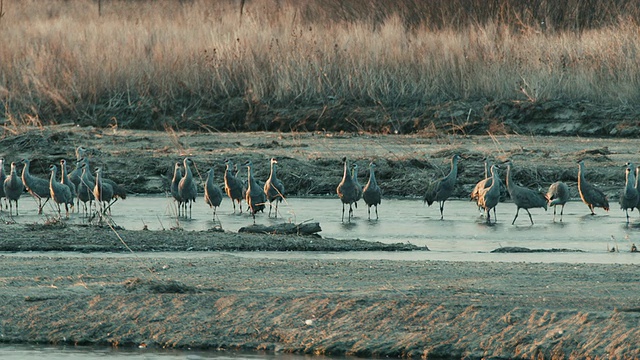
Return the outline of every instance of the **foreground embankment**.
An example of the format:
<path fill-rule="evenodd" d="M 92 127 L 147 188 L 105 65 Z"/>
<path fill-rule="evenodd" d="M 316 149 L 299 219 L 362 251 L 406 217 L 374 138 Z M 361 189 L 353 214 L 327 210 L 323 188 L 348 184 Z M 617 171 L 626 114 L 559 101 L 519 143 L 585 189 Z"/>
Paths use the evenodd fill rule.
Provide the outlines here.
<path fill-rule="evenodd" d="M 640 354 L 638 343 L 640 339 L 636 267 L 624 265 L 493 263 L 334 260 L 291 260 L 244 257 L 228 253 L 166 253 L 130 255 L 61 253 L 23 254 L 0 255 L 0 302 L 0 334 L 3 342 L 35 342 L 61 344 L 197 348 L 264 350 L 315 354 L 439 358 L 521 358 L 525 359 L 556 358 L 637 358 Z"/>

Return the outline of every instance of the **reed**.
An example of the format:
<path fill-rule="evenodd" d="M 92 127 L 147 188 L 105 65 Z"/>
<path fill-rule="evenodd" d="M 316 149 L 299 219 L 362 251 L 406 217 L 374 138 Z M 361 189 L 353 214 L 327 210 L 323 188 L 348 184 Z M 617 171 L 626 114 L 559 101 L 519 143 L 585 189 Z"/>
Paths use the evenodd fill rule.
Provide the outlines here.
<path fill-rule="evenodd" d="M 156 1 L 101 1 L 100 15 L 96 0 L 27 0 L 4 3 L 0 20 L 0 108 L 8 125 L 55 123 L 74 121 L 105 126 L 115 117 L 121 127 L 157 128 L 178 127 L 187 119 L 206 123 L 208 114 L 222 114 L 229 127 L 242 129 L 246 122 L 259 121 L 258 106 L 319 108 L 336 104 L 381 105 L 386 109 L 419 107 L 426 104 L 473 99 L 540 101 L 551 99 L 598 102 L 612 106 L 626 106 L 640 101 L 640 41 L 637 20 L 640 6 L 636 1 L 602 0 L 560 2 L 501 0 L 488 1 L 472 0 L 396 1 L 280 0 L 248 1 L 240 18 L 239 2 L 230 0 Z"/>

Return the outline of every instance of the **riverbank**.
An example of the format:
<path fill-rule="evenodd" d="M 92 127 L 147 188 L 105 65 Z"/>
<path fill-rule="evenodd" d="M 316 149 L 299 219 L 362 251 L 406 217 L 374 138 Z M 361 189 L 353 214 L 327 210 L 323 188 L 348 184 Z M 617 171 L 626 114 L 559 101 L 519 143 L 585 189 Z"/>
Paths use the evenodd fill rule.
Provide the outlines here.
<path fill-rule="evenodd" d="M 0 333 L 3 342 L 46 343 L 74 345 L 109 345 L 121 347 L 161 347 L 258 350 L 334 355 L 480 359 L 485 358 L 634 358 L 640 355 L 637 344 L 640 340 L 636 267 L 624 265 L 492 263 L 387 261 L 247 259 L 227 253 L 213 253 L 207 257 L 192 258 L 150 257 L 80 257 L 57 254 L 25 256 L 1 255 L 0 267 L 3 285 L 0 289 Z"/>

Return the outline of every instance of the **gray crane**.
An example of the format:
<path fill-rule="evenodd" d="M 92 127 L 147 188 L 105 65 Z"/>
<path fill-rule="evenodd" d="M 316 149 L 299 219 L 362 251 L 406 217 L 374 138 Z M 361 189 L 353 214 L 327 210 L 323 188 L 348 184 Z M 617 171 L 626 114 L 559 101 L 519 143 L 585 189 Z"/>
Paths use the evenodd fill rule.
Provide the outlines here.
<path fill-rule="evenodd" d="M 3 187 L 4 182 L 7 177 L 7 176 L 4 170 L 4 158 L 0 158 L 0 186 L 1 184 L 0 188 L 0 210 L 2 210 L 2 200 L 4 197 L 6 202 L 6 196 L 4 190 L 4 185 Z"/>
<path fill-rule="evenodd" d="M 176 162 L 174 165 L 174 171 L 172 181 L 170 187 L 170 192 L 172 196 L 177 203 L 177 213 L 180 217 L 182 208 L 183 202 L 178 189 L 179 184 L 183 177 L 181 166 L 181 162 Z"/>
<path fill-rule="evenodd" d="M 69 188 L 71 195 L 72 202 L 71 203 L 72 211 L 74 207 L 73 200 L 77 198 L 77 193 L 76 186 L 72 181 L 67 170 L 67 163 L 65 159 L 61 159 L 60 161 L 61 171 L 61 180 L 60 182 L 67 186 Z"/>
<path fill-rule="evenodd" d="M 580 160 L 578 163 L 578 188 L 580 196 L 582 200 L 589 208 L 591 212 L 591 215 L 595 215 L 594 208 L 597 207 L 602 207 L 605 211 L 609 211 L 609 204 L 607 196 L 600 190 L 595 187 L 591 184 L 585 179 L 585 170 L 584 161 Z"/>
<path fill-rule="evenodd" d="M 357 200 L 357 190 L 356 185 L 353 180 L 353 178 L 349 172 L 349 166 L 348 161 L 345 156 L 342 160 L 344 165 L 344 169 L 342 181 L 338 185 L 336 190 L 338 195 L 342 202 L 342 222 L 344 222 L 345 203 L 349 205 L 348 222 L 350 223 L 353 214 L 353 210 L 352 206 Z"/>
<path fill-rule="evenodd" d="M 96 168 L 95 183 L 93 190 L 93 195 L 100 208 L 100 213 L 104 215 L 107 211 L 109 209 L 108 205 L 111 201 L 113 197 L 113 189 L 110 184 L 103 181 L 102 168 Z"/>
<path fill-rule="evenodd" d="M 452 194 L 457 181 L 458 161 L 462 158 L 456 153 L 451 160 L 451 168 L 448 175 L 440 179 L 430 182 L 427 187 L 423 201 L 429 205 L 438 201 L 441 215 L 441 220 L 443 220 L 444 203 Z"/>
<path fill-rule="evenodd" d="M 630 208 L 632 212 L 637 205 L 639 196 L 638 191 L 635 186 L 636 181 L 635 178 L 633 164 L 627 162 L 625 170 L 625 179 L 626 177 L 625 187 L 620 194 L 619 202 L 621 209 L 625 210 L 626 216 L 626 223 L 629 224 L 629 215 L 628 211 Z"/>
<path fill-rule="evenodd" d="M 541 207 L 547 210 L 547 199 L 543 193 L 516 185 L 513 181 L 511 175 L 511 161 L 507 161 L 506 164 L 507 168 L 506 185 L 511 198 L 512 198 L 517 208 L 515 216 L 512 222 L 513 225 L 518 216 L 520 209 L 525 209 L 529 216 L 531 225 L 535 224 L 528 209 Z"/>
<path fill-rule="evenodd" d="M 490 218 L 490 212 L 493 208 L 494 214 L 494 222 L 498 221 L 497 220 L 496 213 L 496 207 L 500 200 L 501 195 L 500 190 L 500 182 L 497 165 L 492 165 L 490 168 L 491 179 L 491 183 L 488 187 L 484 187 L 479 190 L 478 197 L 478 205 L 485 210 L 486 217 L 486 221 L 489 225 L 491 223 Z"/>
<path fill-rule="evenodd" d="M 553 206 L 554 210 L 553 222 L 556 218 L 556 208 L 559 204 L 561 207 L 560 221 L 562 222 L 563 216 L 563 212 L 565 204 L 569 201 L 570 197 L 570 192 L 567 184 L 561 181 L 558 181 L 551 184 L 546 195 L 548 202 L 548 206 Z"/>
<path fill-rule="evenodd" d="M 373 161 L 369 165 L 369 179 L 363 190 L 363 194 L 362 196 L 364 200 L 367 205 L 368 215 L 369 220 L 370 218 L 370 212 L 371 206 L 375 206 L 376 221 L 378 218 L 378 212 L 377 208 L 380 203 L 381 205 L 381 190 L 377 183 L 375 175 L 375 169 L 376 165 Z"/>
<path fill-rule="evenodd" d="M 60 217 L 61 215 L 60 203 L 65 205 L 66 215 L 68 218 L 69 214 L 69 204 L 73 204 L 73 198 L 69 187 L 64 184 L 57 181 L 57 166 L 52 164 L 50 167 L 51 175 L 50 179 L 49 184 L 50 195 L 57 207 L 58 213 Z"/>
<path fill-rule="evenodd" d="M 270 175 L 265 183 L 264 187 L 264 191 L 270 204 L 268 217 L 270 217 L 273 205 L 275 202 L 275 218 L 277 218 L 278 210 L 278 204 L 283 201 L 284 197 L 285 188 L 281 180 L 277 179 L 277 161 L 274 157 L 270 161 Z"/>
<path fill-rule="evenodd" d="M 357 194 L 357 198 L 355 204 L 354 204 L 356 209 L 358 206 L 357 202 L 362 199 L 363 189 L 362 185 L 359 183 L 358 178 L 358 166 L 355 162 L 352 165 L 351 175 L 356 188 Z"/>
<path fill-rule="evenodd" d="M 87 216 L 91 209 L 92 204 L 95 199 L 93 192 L 94 187 L 95 189 L 95 182 L 90 179 L 88 175 L 90 172 L 86 163 L 81 163 L 80 167 L 81 171 L 80 181 L 77 188 L 77 196 L 79 201 L 83 203 L 83 215 Z M 89 202 L 89 209 L 87 210 L 86 202 Z"/>
<path fill-rule="evenodd" d="M 638 190 L 639 181 L 638 179 L 640 175 L 640 166 L 637 166 L 635 170 L 635 187 L 639 194 L 640 194 L 640 190 L 639 188 Z M 640 213 L 640 195 L 639 195 L 638 203 L 636 205 L 636 210 L 637 208 Z"/>
<path fill-rule="evenodd" d="M 49 181 L 45 179 L 31 175 L 30 172 L 30 160 L 26 159 L 23 159 L 22 162 L 24 166 L 22 174 L 22 181 L 26 189 L 38 202 L 38 214 L 42 214 L 42 210 L 44 206 L 48 201 L 50 197 L 49 185 Z M 42 199 L 46 199 L 43 205 Z"/>
<path fill-rule="evenodd" d="M 25 189 L 21 177 L 17 175 L 16 164 L 12 162 L 9 176 L 5 179 L 3 184 L 3 188 L 5 195 L 9 202 L 10 217 L 12 214 L 12 201 L 15 202 L 16 212 L 16 216 L 19 215 L 18 205 L 18 201 L 21 195 Z"/>
<path fill-rule="evenodd" d="M 119 199 L 126 199 L 127 195 L 126 189 L 121 185 L 110 179 L 103 176 L 102 181 L 106 184 L 110 185 L 113 191 L 113 203 Z M 88 169 L 90 169 L 89 158 L 85 156 L 78 161 L 85 163 Z M 96 181 L 94 177 L 89 170 L 87 175 L 92 182 Z"/>
<path fill-rule="evenodd" d="M 215 222 L 216 210 L 220 205 L 223 198 L 223 194 L 221 188 L 215 183 L 214 178 L 214 169 L 212 166 L 207 173 L 207 177 L 204 190 L 204 200 L 206 204 L 213 208 L 213 219 Z"/>
<path fill-rule="evenodd" d="M 178 185 L 178 191 L 180 197 L 184 203 L 185 209 L 185 217 L 186 215 L 187 205 L 189 208 L 189 218 L 191 218 L 192 212 L 192 204 L 196 201 L 197 195 L 197 186 L 194 180 L 192 172 L 190 166 L 194 162 L 188 157 L 183 160 L 183 166 L 185 170 L 184 176 L 180 181 Z"/>
<path fill-rule="evenodd" d="M 235 214 L 236 210 L 236 206 L 235 202 L 237 201 L 240 213 L 242 213 L 242 208 L 241 203 L 244 197 L 245 191 L 244 186 L 242 182 L 234 173 L 234 165 L 232 161 L 226 158 L 225 162 L 226 168 L 224 178 L 225 192 L 232 202 Z"/>
<path fill-rule="evenodd" d="M 248 185 L 246 193 L 246 201 L 249 207 L 250 211 L 252 215 L 254 224 L 255 224 L 255 214 L 259 211 L 264 211 L 266 202 L 267 200 L 267 196 L 262 187 L 258 185 L 257 181 L 252 175 L 252 163 L 249 159 L 245 164 L 247 168 L 247 181 Z"/>

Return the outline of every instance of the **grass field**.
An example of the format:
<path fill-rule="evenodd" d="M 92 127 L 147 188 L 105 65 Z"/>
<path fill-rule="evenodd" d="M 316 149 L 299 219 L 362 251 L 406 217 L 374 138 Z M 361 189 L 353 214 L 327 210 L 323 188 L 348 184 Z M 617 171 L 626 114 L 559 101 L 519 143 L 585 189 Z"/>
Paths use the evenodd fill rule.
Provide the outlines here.
<path fill-rule="evenodd" d="M 636 1 L 595 0 L 562 2 L 501 0 L 489 1 L 455 1 L 381 0 L 359 1 L 281 0 L 247 1 L 240 16 L 240 1 L 150 1 L 29 0 L 4 2 L 0 22 L 0 110 L 6 126 L 38 125 L 67 122 L 136 128 L 198 127 L 219 130 L 260 129 L 273 119 L 268 109 L 295 110 L 298 118 L 331 107 L 383 109 L 392 118 L 396 109 L 417 113 L 422 106 L 459 101 L 504 101 L 541 102 L 552 100 L 598 103 L 612 108 L 634 106 L 640 99 L 640 27 L 637 22 L 640 6 Z M 339 113 L 331 121 L 349 121 L 349 116 Z"/>

